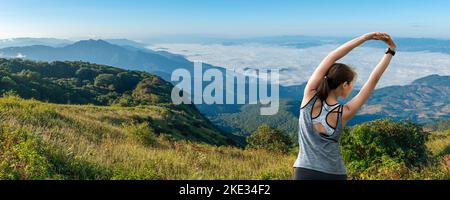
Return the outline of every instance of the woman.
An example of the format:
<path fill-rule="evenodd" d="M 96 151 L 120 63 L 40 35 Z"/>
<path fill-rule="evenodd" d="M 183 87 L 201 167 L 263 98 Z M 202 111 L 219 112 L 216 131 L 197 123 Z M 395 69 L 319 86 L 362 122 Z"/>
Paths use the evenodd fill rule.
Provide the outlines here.
<path fill-rule="evenodd" d="M 395 53 L 396 45 L 391 37 L 386 33 L 376 32 L 365 34 L 350 41 L 341 46 L 326 56 L 309 79 L 305 88 L 300 110 L 299 125 L 299 145 L 300 151 L 294 165 L 294 180 L 347 180 L 347 175 L 345 165 L 341 158 L 339 146 L 339 139 L 347 121 L 351 119 L 369 97 L 383 73 L 386 69 Z M 355 71 L 346 65 L 336 62 L 347 54 L 352 50 L 368 40 L 383 40 L 389 47 L 381 61 L 372 72 L 369 78 L 356 96 L 347 103 L 343 105 L 338 103 L 338 97 L 347 98 L 352 90 L 356 75 Z"/>

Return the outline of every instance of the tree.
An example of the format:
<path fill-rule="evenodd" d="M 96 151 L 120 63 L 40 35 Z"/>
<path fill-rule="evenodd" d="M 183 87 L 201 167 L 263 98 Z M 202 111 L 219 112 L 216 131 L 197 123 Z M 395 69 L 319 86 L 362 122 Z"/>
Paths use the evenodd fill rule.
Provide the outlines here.
<path fill-rule="evenodd" d="M 116 86 L 117 80 L 116 76 L 112 74 L 99 74 L 95 79 L 95 86 L 109 88 L 114 90 L 115 86 Z"/>
<path fill-rule="evenodd" d="M 94 80 L 98 74 L 99 73 L 95 70 L 89 68 L 83 67 L 82 67 L 76 71 L 76 76 L 82 80 Z"/>
<path fill-rule="evenodd" d="M 270 127 L 266 124 L 264 124 L 257 128 L 257 129 L 252 135 L 247 138 L 247 142 L 248 142 L 247 148 L 254 149 L 264 149 L 275 152 L 280 152 L 285 153 L 289 151 L 290 143 L 289 137 L 288 137 L 279 130 Z"/>
<path fill-rule="evenodd" d="M 143 105 L 149 105 L 157 103 L 170 103 L 171 101 L 170 93 L 171 89 L 170 84 L 169 84 L 158 77 L 155 77 L 157 76 L 142 80 L 136 87 L 132 94 L 133 98 L 134 98 Z"/>
<path fill-rule="evenodd" d="M 3 76 L 5 77 L 2 77 L 0 82 L 2 83 L 0 84 L 5 84 L 11 87 L 16 87 L 17 83 L 12 79 L 8 76 Z"/>
<path fill-rule="evenodd" d="M 127 72 L 122 72 L 117 74 L 118 81 L 120 82 L 119 86 L 117 88 L 118 91 L 121 92 L 133 90 L 140 81 L 140 77 L 131 72 L 125 71 Z"/>
<path fill-rule="evenodd" d="M 18 75 L 21 77 L 26 78 L 33 81 L 37 81 L 40 80 L 41 76 L 40 73 L 34 71 L 26 70 L 22 70 Z"/>

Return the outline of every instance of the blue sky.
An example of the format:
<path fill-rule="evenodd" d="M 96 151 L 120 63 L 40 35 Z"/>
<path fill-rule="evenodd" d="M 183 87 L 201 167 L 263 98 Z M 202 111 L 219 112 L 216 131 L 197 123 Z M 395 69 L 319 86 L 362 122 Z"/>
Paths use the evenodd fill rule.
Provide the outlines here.
<path fill-rule="evenodd" d="M 371 31 L 385 31 L 397 36 L 421 37 L 450 38 L 450 11 L 450 1 L 444 0 L 398 0 L 384 1 L 366 0 L 362 1 L 350 0 L 317 0 L 313 1 L 275 0 L 147 0 L 131 0 L 125 1 L 109 0 L 3 0 L 0 3 L 0 38 L 29 37 L 88 38 L 86 37 L 143 39 L 157 36 L 174 35 L 204 35 L 226 37 L 242 37 L 280 35 L 352 36 Z"/>

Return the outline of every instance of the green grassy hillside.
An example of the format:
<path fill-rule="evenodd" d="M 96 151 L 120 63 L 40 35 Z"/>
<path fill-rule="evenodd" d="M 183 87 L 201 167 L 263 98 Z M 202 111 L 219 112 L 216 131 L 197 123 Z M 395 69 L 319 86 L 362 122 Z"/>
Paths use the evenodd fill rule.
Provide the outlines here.
<path fill-rule="evenodd" d="M 63 104 L 114 106 L 110 108 L 102 107 L 77 107 L 74 111 L 64 115 L 65 118 L 81 117 L 80 124 L 90 123 L 91 115 L 100 113 L 99 120 L 107 121 L 112 124 L 119 125 L 123 122 L 149 123 L 156 134 L 168 134 L 177 139 L 184 139 L 216 145 L 235 145 L 234 139 L 218 129 L 192 105 L 173 105 L 170 96 L 173 86 L 159 77 L 145 72 L 124 70 L 114 67 L 83 62 L 37 62 L 19 59 L 0 59 L 0 95 L 12 93 L 25 99 L 34 99 L 44 102 Z M 146 106 L 145 109 L 138 106 Z M 23 117 L 29 117 L 25 113 Z M 122 114 L 126 111 L 127 115 Z"/>
<path fill-rule="evenodd" d="M 45 103 L 33 100 L 23 100 L 17 97 L 8 96 L 0 99 L 0 179 L 217 179 L 235 179 L 286 178 L 290 177 L 289 166 L 293 161 L 294 157 L 269 153 L 262 151 L 245 151 L 238 148 L 225 146 L 215 146 L 204 143 L 194 142 L 196 137 L 199 141 L 209 141 L 209 143 L 224 143 L 225 139 L 219 140 L 216 133 L 207 127 L 202 127 L 202 120 L 193 121 L 187 112 L 169 107 L 157 106 L 121 107 L 82 105 L 61 105 Z M 187 138 L 191 140 L 178 140 Z"/>
<path fill-rule="evenodd" d="M 46 103 L 33 100 L 24 100 L 17 97 L 9 96 L 0 99 L 0 179 L 292 179 L 292 165 L 297 155 L 297 149 L 293 148 L 291 152 L 286 154 L 270 152 L 263 150 L 246 150 L 229 146 L 216 146 L 183 140 L 188 134 L 208 140 L 215 134 L 207 128 L 194 126 L 195 121 L 187 121 L 187 114 L 180 110 L 162 106 L 121 107 L 84 105 L 62 105 Z M 393 168 L 387 172 L 379 172 L 378 176 L 366 177 L 370 179 L 450 179 L 450 173 L 443 159 L 448 153 L 450 137 L 447 133 L 435 132 L 427 144 L 436 161 L 418 168 Z M 186 127 L 175 128 L 170 124 L 184 124 Z M 167 116 L 167 113 L 174 113 L 173 118 Z"/>

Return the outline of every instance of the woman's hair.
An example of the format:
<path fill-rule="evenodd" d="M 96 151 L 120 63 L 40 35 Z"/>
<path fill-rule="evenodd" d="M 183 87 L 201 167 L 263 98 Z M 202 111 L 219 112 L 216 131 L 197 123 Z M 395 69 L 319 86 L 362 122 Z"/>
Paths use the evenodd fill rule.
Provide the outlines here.
<path fill-rule="evenodd" d="M 327 72 L 326 76 L 324 76 L 318 88 L 317 89 L 317 94 L 320 99 L 323 100 L 327 99 L 328 96 L 330 91 L 337 88 L 337 87 L 343 83 L 353 81 L 356 76 L 356 72 L 350 67 L 344 64 L 340 63 L 334 63 Z"/>

